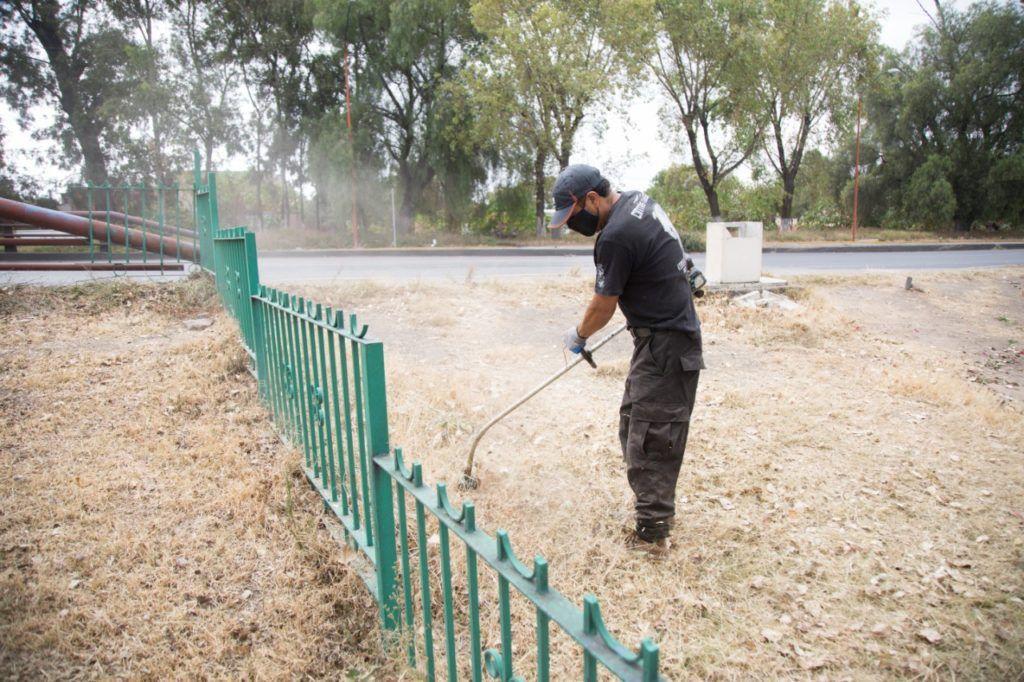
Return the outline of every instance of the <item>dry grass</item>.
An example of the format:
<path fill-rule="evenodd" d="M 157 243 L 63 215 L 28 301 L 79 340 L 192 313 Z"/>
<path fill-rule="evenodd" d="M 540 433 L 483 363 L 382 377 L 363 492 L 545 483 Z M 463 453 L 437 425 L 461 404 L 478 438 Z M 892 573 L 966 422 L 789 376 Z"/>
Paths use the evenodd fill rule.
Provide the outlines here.
<path fill-rule="evenodd" d="M 0 362 L 0 676 L 11 678 L 125 677 L 154 679 L 193 678 L 394 677 L 393 668 L 380 654 L 373 600 L 350 566 L 352 553 L 341 551 L 322 526 L 321 505 L 296 468 L 297 454 L 281 445 L 260 406 L 240 352 L 233 323 L 216 313 L 212 329 L 188 332 L 180 320 L 217 309 L 209 282 L 201 278 L 168 287 L 105 284 L 59 289 L 7 289 L 0 292 L 0 329 L 5 340 Z"/>
<path fill-rule="evenodd" d="M 632 507 L 616 436 L 617 408 L 629 350 L 625 339 L 600 352 L 598 373 L 582 369 L 565 377 L 489 433 L 477 454 L 483 487 L 473 495 L 483 527 L 508 529 L 521 558 L 543 553 L 552 565 L 552 584 L 578 602 L 586 592 L 601 596 L 609 627 L 630 646 L 646 635 L 657 637 L 669 677 L 768 678 L 808 674 L 850 678 L 949 677 L 1010 680 L 1024 674 L 1023 498 L 1024 423 L 1020 405 L 968 380 L 969 358 L 934 350 L 919 340 L 874 335 L 865 320 L 844 316 L 828 300 L 834 284 L 821 281 L 798 291 L 804 309 L 790 313 L 737 309 L 719 297 L 702 304 L 707 359 L 681 482 L 675 545 L 666 560 L 654 561 L 623 546 Z M 446 284 L 357 284 L 307 291 L 319 300 L 360 310 L 371 331 L 387 341 L 392 442 L 426 465 L 427 479 L 456 481 L 472 430 L 563 364 L 557 341 L 563 327 L 579 314 L 589 282 L 569 278 L 539 282 Z M 517 663 L 530 669 L 532 614 L 522 599 L 517 605 Z M 1000 276 L 1022 280 L 1021 270 L 953 275 L 967 293 Z M 892 276 L 854 280 L 879 292 L 903 283 Z M 579 664 L 567 644 L 553 658 L 564 674 Z M 994 300 L 1019 319 L 1024 306 L 1019 298 Z M 946 274 L 919 278 L 927 292 Z M 969 319 L 976 306 L 960 306 L 958 315 Z"/>
<path fill-rule="evenodd" d="M 789 313 L 733 308 L 720 298 L 702 304 L 707 360 L 681 481 L 675 544 L 660 562 L 623 545 L 632 506 L 614 429 L 630 344 L 619 338 L 599 354 L 600 371 L 575 370 L 491 431 L 478 452 L 482 488 L 473 495 L 482 528 L 507 528 L 522 559 L 541 552 L 551 563 L 551 584 L 578 603 L 585 592 L 599 595 L 611 630 L 630 646 L 650 634 L 662 645 L 663 670 L 669 677 L 729 679 L 810 676 L 856 679 L 923 678 L 1015 679 L 1024 674 L 1024 508 L 1024 424 L 1020 404 L 970 380 L 971 357 L 928 346 L 922 338 L 877 333 L 861 312 L 841 313 L 831 295 L 849 285 L 882 293 L 903 283 L 892 277 L 810 282 L 798 293 L 803 309 Z M 212 332 L 185 335 L 172 319 L 134 310 L 85 318 L 30 306 L 0 318 L 11 341 L 3 351 L 2 403 L 5 492 L 2 500 L 4 669 L 19 674 L 238 676 L 324 676 L 340 668 L 375 670 L 372 601 L 345 565 L 347 558 L 316 529 L 316 500 L 287 465 L 298 457 L 277 445 L 253 394 L 251 378 L 226 371 L 236 353 L 229 324 L 221 317 Z M 576 277 L 508 283 L 355 283 L 302 293 L 354 312 L 386 341 L 392 442 L 425 463 L 428 480 L 457 479 L 472 429 L 562 365 L 559 332 L 579 314 L 589 282 Z M 1024 320 L 1020 297 L 957 307 L 939 285 L 950 277 L 969 291 L 994 296 L 993 277 L 1024 279 L 1019 269 L 1001 272 L 924 276 L 919 283 L 942 316 L 955 309 L 964 320 L 1003 307 L 1008 319 Z M 524 599 L 514 600 L 517 672 L 531 670 L 533 613 Z M 579 656 L 565 638 L 553 637 L 555 680 L 579 671 Z M 497 645 L 493 575 L 484 570 L 484 646 Z M 72 340 L 111 349 L 94 357 L 67 350 Z M 456 613 L 463 613 L 465 583 L 456 561 Z M 239 642 L 234 627 L 257 628 Z M 83 420 L 86 405 L 103 407 Z"/>

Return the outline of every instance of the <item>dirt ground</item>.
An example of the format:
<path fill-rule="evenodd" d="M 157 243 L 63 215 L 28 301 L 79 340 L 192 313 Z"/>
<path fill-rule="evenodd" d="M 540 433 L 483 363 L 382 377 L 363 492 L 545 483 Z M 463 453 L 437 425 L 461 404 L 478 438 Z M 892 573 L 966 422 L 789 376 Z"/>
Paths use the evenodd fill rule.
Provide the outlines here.
<path fill-rule="evenodd" d="M 892 275 L 808 281 L 793 293 L 803 308 L 790 312 L 740 309 L 719 298 L 700 304 L 707 360 L 679 489 L 678 523 L 669 557 L 656 561 L 623 545 L 632 506 L 616 435 L 617 411 L 630 349 L 628 338 L 617 339 L 599 353 L 597 373 L 581 366 L 487 434 L 477 455 L 482 488 L 472 494 L 483 528 L 507 528 L 520 557 L 545 556 L 552 566 L 552 584 L 578 603 L 586 592 L 599 595 L 610 629 L 631 647 L 647 634 L 660 642 L 664 669 L 669 678 L 770 678 L 806 674 L 855 679 L 918 677 L 1013 679 L 1024 673 L 1024 424 L 1020 390 L 1024 333 L 1024 270 L 915 275 L 916 292 L 904 290 L 904 278 Z M 361 284 L 305 290 L 319 300 L 354 310 L 386 344 L 393 443 L 424 463 L 428 479 L 456 482 L 473 429 L 564 364 L 560 333 L 580 315 L 590 284 L 582 275 L 527 283 Z M 522 608 L 521 635 L 530 636 L 531 615 Z M 529 645 L 519 645 L 525 670 L 532 660 Z"/>
<path fill-rule="evenodd" d="M 322 527 L 321 505 L 296 467 L 299 455 L 282 446 L 266 420 L 239 348 L 233 323 L 217 310 L 211 287 L 198 281 L 158 288 L 104 284 L 56 289 L 0 289 L 0 556 L 0 677 L 7 679 L 101 678 L 277 678 L 350 676 L 361 680 L 392 676 L 380 656 L 373 600 L 348 565 L 352 554 L 341 551 Z M 215 325 L 191 332 L 181 322 L 208 313 Z"/>
<path fill-rule="evenodd" d="M 609 629 L 628 646 L 653 635 L 669 679 L 813 677 L 844 679 L 939 678 L 1016 679 L 1024 674 L 1024 428 L 1020 390 L 1024 323 L 1024 269 L 914 275 L 919 291 L 906 291 L 896 275 L 808 281 L 792 292 L 802 309 L 790 312 L 739 309 L 721 297 L 701 303 L 706 361 L 679 490 L 677 526 L 669 553 L 658 560 L 624 545 L 632 503 L 616 438 L 617 413 L 631 342 L 621 337 L 598 353 L 598 371 L 580 366 L 489 433 L 477 454 L 482 487 L 472 494 L 481 528 L 508 530 L 520 558 L 543 554 L 551 564 L 551 584 L 578 604 L 587 592 L 599 596 Z M 332 676 L 340 669 L 385 680 L 399 675 L 376 657 L 373 602 L 319 524 L 321 506 L 296 475 L 297 457 L 278 444 L 255 398 L 227 320 L 220 314 L 209 331 L 187 332 L 180 321 L 204 306 L 189 300 L 108 301 L 92 293 L 60 301 L 37 291 L 0 297 L 0 326 L 7 341 L 0 353 L 0 552 L 0 668 L 6 676 Z M 591 283 L 583 274 L 548 280 L 389 284 L 357 283 L 303 290 L 318 300 L 356 313 L 386 345 L 392 442 L 424 465 L 427 480 L 457 480 L 473 429 L 565 363 L 558 339 L 581 312 Z M 520 598 L 514 605 L 517 671 L 530 671 L 532 614 Z M 575 650 L 555 637 L 556 680 L 579 668 Z"/>

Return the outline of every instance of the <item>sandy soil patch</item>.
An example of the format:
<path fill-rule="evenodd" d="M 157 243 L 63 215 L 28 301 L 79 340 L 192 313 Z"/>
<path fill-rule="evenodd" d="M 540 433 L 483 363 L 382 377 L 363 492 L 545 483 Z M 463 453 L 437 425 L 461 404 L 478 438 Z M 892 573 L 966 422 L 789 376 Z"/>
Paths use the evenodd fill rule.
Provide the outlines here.
<path fill-rule="evenodd" d="M 351 554 L 340 549 L 322 526 L 322 506 L 297 469 L 298 454 L 281 445 L 256 397 L 231 321 L 218 311 L 210 287 L 196 281 L 164 287 L 108 284 L 56 289 L 4 289 L 0 295 L 0 499 L 0 676 L 7 678 L 125 677 L 150 679 L 197 678 L 394 677 L 379 653 L 374 602 L 350 567 Z M 211 316 L 215 324 L 204 331 L 187 331 L 181 320 L 199 314 Z"/>
<path fill-rule="evenodd" d="M 632 647 L 646 634 L 660 642 L 665 673 L 674 678 L 778 677 L 810 673 L 859 679 L 910 677 L 1015 678 L 1024 673 L 1024 465 L 1024 420 L 1019 402 L 990 382 L 975 381 L 976 353 L 1006 319 L 1021 321 L 1020 269 L 914 278 L 925 293 L 905 293 L 902 279 L 887 276 L 812 282 L 796 294 L 804 308 L 793 312 L 740 310 L 718 297 L 701 304 L 707 362 L 679 489 L 678 525 L 669 557 L 658 562 L 623 546 L 632 507 L 616 436 L 617 410 L 629 353 L 629 340 L 617 340 L 600 354 L 597 373 L 580 367 L 493 430 L 478 453 L 483 488 L 473 494 L 482 527 L 508 529 L 521 558 L 541 553 L 551 562 L 551 583 L 578 602 L 586 592 L 600 595 L 611 630 Z M 587 277 L 524 282 L 355 284 L 305 290 L 318 300 L 355 311 L 386 344 L 393 443 L 425 464 L 427 479 L 457 481 L 472 429 L 565 363 L 557 339 L 580 313 L 589 288 Z M 983 333 L 965 355 L 943 350 L 941 338 L 950 315 Z M 530 669 L 532 613 L 517 602 L 517 666 Z M 556 652 L 555 663 L 566 673 L 579 664 L 567 645 Z M 901 301 L 928 302 L 914 325 Z M 870 302 L 891 302 L 889 323 Z M 840 305 L 853 288 L 859 293 L 859 306 Z"/>

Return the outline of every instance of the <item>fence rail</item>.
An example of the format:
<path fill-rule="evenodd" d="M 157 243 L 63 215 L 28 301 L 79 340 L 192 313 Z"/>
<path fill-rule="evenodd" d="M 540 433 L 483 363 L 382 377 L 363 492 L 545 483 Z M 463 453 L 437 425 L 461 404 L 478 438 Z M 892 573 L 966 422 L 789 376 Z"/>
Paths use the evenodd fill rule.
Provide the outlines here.
<path fill-rule="evenodd" d="M 67 197 L 72 207 L 68 213 L 88 220 L 88 230 L 83 247 L 87 248 L 90 263 L 142 262 L 163 268 L 170 264 L 179 264 L 192 259 L 197 247 L 196 233 L 193 228 L 195 218 L 194 189 L 175 186 L 162 186 L 130 185 L 114 186 L 108 185 L 81 185 L 68 187 Z"/>
<path fill-rule="evenodd" d="M 389 441 L 383 343 L 370 337 L 354 315 L 260 284 L 254 234 L 245 228 L 218 229 L 215 174 L 210 173 L 203 184 L 197 157 L 195 184 L 196 228 L 202 266 L 214 274 L 221 302 L 238 322 L 244 344 L 252 359 L 260 394 L 282 436 L 302 452 L 304 474 L 343 527 L 345 540 L 368 560 L 373 570 L 367 583 L 378 602 L 382 629 L 395 633 L 409 666 L 422 671 L 427 680 L 468 678 L 478 682 L 485 676 L 509 682 L 522 679 L 514 670 L 532 659 L 535 679 L 545 681 L 551 678 L 551 623 L 579 646 L 583 680 L 597 680 L 599 665 L 622 680 L 658 681 L 658 646 L 646 638 L 635 652 L 620 644 L 606 629 L 597 598 L 587 595 L 580 610 L 549 584 L 547 562 L 538 555 L 529 568 L 516 557 L 507 533 L 500 530 L 493 537 L 477 527 L 474 503 L 467 501 L 456 511 L 443 484 L 427 486 L 419 462 L 406 469 L 401 449 L 392 449 Z M 533 652 L 513 641 L 513 595 L 525 598 L 534 613 Z M 494 572 L 496 599 L 484 598 L 481 565 Z M 495 616 L 498 634 L 491 642 L 483 627 L 486 616 Z M 463 551 L 452 553 L 453 535 Z M 435 633 L 435 619 L 442 621 Z"/>

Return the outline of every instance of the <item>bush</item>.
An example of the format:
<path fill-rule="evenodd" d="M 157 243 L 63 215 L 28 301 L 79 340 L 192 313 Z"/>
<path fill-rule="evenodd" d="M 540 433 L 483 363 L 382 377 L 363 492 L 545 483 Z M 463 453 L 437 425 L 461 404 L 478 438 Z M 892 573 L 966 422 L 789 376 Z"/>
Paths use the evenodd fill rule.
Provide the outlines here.
<path fill-rule="evenodd" d="M 822 230 L 836 229 L 846 227 L 848 223 L 834 202 L 828 201 L 821 203 L 817 203 L 808 208 L 800 217 L 799 224 L 801 229 Z"/>
<path fill-rule="evenodd" d="M 902 207 L 902 214 L 906 221 L 915 226 L 934 229 L 946 227 L 952 222 L 957 205 L 954 191 L 947 177 L 952 168 L 950 159 L 933 155 L 928 158 L 913 174 L 903 196 Z"/>
<path fill-rule="evenodd" d="M 1005 221 L 1017 226 L 1024 226 L 1024 154 L 1020 153 L 1001 159 L 994 164 L 987 178 L 987 184 L 989 203 L 986 212 L 987 217 L 994 222 Z"/>
<path fill-rule="evenodd" d="M 696 252 L 704 252 L 706 249 L 706 244 L 705 233 L 689 231 L 684 231 L 679 233 L 684 249 L 687 253 Z"/>

